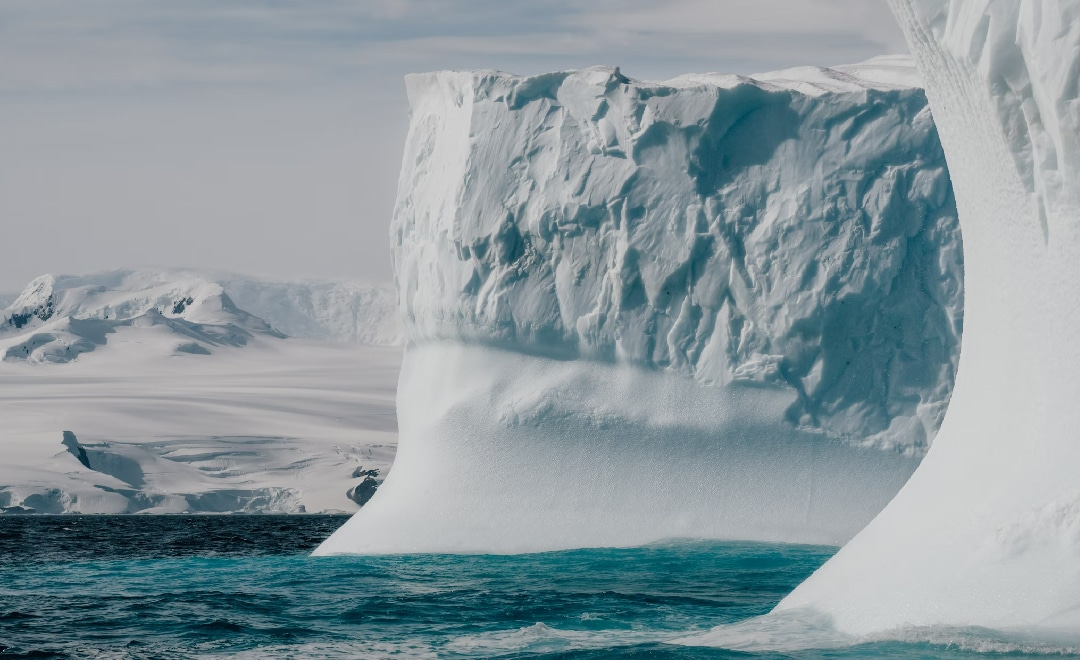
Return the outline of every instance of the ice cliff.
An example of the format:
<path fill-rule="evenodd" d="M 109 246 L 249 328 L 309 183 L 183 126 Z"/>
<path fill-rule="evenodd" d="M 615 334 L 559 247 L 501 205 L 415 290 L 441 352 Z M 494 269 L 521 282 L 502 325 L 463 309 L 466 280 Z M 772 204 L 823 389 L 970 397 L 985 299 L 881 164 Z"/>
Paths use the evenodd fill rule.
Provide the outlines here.
<path fill-rule="evenodd" d="M 952 403 L 938 437 L 922 465 L 892 503 L 838 555 L 780 605 L 780 610 L 821 612 L 842 632 L 873 635 L 918 626 L 979 626 L 1076 641 L 1080 628 L 1080 578 L 1077 549 L 1080 538 L 1080 394 L 1077 337 L 1080 315 L 1080 3 L 1054 0 L 1023 2 L 1004 0 L 893 0 L 893 5 L 922 71 L 953 177 L 965 245 L 966 315 L 962 355 Z"/>
<path fill-rule="evenodd" d="M 662 83 L 639 82 L 605 66 L 526 78 L 492 71 L 430 73 L 406 78 L 412 113 L 391 233 L 398 294 L 408 343 L 399 388 L 400 449 L 388 481 L 365 509 L 321 548 L 323 553 L 416 550 L 530 550 L 588 545 L 627 545 L 678 535 L 837 543 L 848 539 L 888 501 L 913 470 L 937 429 L 951 391 L 962 316 L 961 243 L 949 176 L 927 104 L 909 59 L 881 58 L 851 67 L 796 69 L 749 77 L 714 74 L 684 76 Z"/>

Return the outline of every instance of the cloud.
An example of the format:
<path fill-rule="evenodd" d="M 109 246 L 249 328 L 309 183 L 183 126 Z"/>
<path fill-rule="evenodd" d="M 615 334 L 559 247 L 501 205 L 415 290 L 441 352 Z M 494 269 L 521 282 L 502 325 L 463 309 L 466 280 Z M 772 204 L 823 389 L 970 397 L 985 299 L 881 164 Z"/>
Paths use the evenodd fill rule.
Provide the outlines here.
<path fill-rule="evenodd" d="M 49 249 L 12 251 L 0 264 L 0 290 L 17 290 L 41 272 L 99 270 L 145 262 L 236 269 L 284 277 L 344 275 L 389 278 L 387 233 L 407 122 L 407 104 L 401 77 L 406 72 L 450 68 L 495 68 L 527 74 L 599 64 L 620 65 L 633 78 L 662 79 L 690 71 L 753 72 L 811 63 L 843 63 L 905 48 L 883 2 L 863 0 L 101 0 L 0 0 L 0 146 L 0 217 L 9 236 L 47 243 Z"/>
<path fill-rule="evenodd" d="M 544 67 L 582 66 L 595 63 L 642 63 L 644 69 L 675 73 L 674 66 L 750 73 L 745 67 L 842 62 L 903 49 L 903 41 L 884 4 L 857 0 L 595 0 L 589 3 L 567 0 L 539 0 L 523 3 L 500 0 L 309 0 L 302 3 L 255 2 L 250 0 L 187 0 L 180 2 L 133 0 L 6 0 L 0 7 L 0 91 L 152 87 L 167 85 L 257 85 L 352 79 L 385 71 L 395 77 L 408 70 L 469 67 L 516 68 L 530 73 Z"/>

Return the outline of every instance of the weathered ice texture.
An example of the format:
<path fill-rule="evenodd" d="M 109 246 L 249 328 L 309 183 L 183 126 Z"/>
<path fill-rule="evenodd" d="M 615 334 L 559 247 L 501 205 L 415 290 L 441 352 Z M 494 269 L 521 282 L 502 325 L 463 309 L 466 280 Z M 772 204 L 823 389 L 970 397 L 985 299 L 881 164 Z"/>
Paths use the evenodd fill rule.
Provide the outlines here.
<path fill-rule="evenodd" d="M 918 626 L 982 626 L 1076 641 L 1080 630 L 1080 470 L 1080 350 L 1077 343 L 1080 306 L 1080 3 L 1054 0 L 1027 2 L 1004 0 L 895 0 L 893 4 L 922 70 L 953 176 L 965 239 L 967 313 L 961 363 L 953 401 L 938 438 L 920 468 L 889 507 L 831 561 L 780 605 L 781 610 L 808 608 L 824 614 L 842 631 L 861 634 Z"/>
<path fill-rule="evenodd" d="M 949 397 L 961 330 L 961 246 L 949 177 L 923 92 L 905 58 L 884 58 L 841 69 L 803 68 L 749 78 L 716 74 L 683 76 L 661 84 L 633 81 L 611 67 L 522 77 L 491 71 L 430 73 L 407 78 L 412 117 L 391 233 L 408 349 L 399 388 L 400 454 L 385 485 L 361 514 L 323 548 L 325 552 L 404 549 L 526 549 L 636 543 L 676 535 L 842 542 L 892 497 L 929 445 Z"/>
<path fill-rule="evenodd" d="M 684 373 L 709 386 L 747 380 L 789 388 L 799 396 L 787 414 L 792 422 L 850 438 L 922 451 L 940 421 L 951 385 L 960 319 L 960 243 L 948 174 L 922 90 L 855 78 L 860 71 L 784 71 L 755 81 L 731 76 L 685 76 L 665 84 L 631 82 L 614 69 L 598 68 L 523 78 L 490 72 L 442 72 L 408 78 L 414 116 L 392 232 L 399 289 L 412 343 L 449 339 L 492 345 L 559 359 L 595 359 Z"/>

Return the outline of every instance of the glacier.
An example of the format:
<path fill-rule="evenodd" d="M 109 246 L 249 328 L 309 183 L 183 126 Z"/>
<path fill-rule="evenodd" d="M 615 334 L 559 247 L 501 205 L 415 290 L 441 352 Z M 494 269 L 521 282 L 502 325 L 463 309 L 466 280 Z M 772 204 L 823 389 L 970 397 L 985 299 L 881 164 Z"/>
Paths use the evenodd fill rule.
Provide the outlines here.
<path fill-rule="evenodd" d="M 0 513 L 277 513 L 354 512 L 379 484 L 393 460 L 396 442 L 394 395 L 401 357 L 400 334 L 391 286 L 341 280 L 278 282 L 232 274 L 185 270 L 136 269 L 81 275 L 45 275 L 35 279 L 0 312 L 0 505 Z"/>
<path fill-rule="evenodd" d="M 906 57 L 885 57 L 842 68 L 807 67 L 751 76 L 694 73 L 660 83 L 634 81 L 610 66 L 524 77 L 493 71 L 448 71 L 407 76 L 411 118 L 390 234 L 406 348 L 398 390 L 399 446 L 393 470 L 369 504 L 322 546 L 317 553 L 459 551 L 514 552 L 590 546 L 633 545 L 676 536 L 840 544 L 851 537 L 891 500 L 929 448 L 950 397 L 961 335 L 963 250 L 948 169 L 914 64 Z"/>
<path fill-rule="evenodd" d="M 1054 0 L 1027 3 L 1004 0 L 891 0 L 923 75 L 951 171 L 964 235 L 966 316 L 961 359 L 952 402 L 935 443 L 907 485 L 870 525 L 778 606 L 774 618 L 825 620 L 833 630 L 852 639 L 946 636 L 949 632 L 992 629 L 1017 638 L 1060 644 L 1055 652 L 1075 655 L 1080 647 L 1080 579 L 1077 550 L 1080 539 L 1080 458 L 1076 331 L 1080 307 L 1080 108 L 1080 3 Z M 704 640 L 724 644 L 733 631 L 720 629 Z"/>

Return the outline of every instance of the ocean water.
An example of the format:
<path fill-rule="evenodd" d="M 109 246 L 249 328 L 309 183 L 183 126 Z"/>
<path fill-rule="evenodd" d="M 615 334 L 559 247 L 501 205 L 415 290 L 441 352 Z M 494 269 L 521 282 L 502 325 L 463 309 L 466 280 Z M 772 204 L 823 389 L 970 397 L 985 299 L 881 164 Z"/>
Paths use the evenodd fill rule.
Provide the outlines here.
<path fill-rule="evenodd" d="M 0 516 L 0 658 L 390 658 L 732 658 L 1023 657 L 1032 650 L 1022 646 L 974 643 L 970 632 L 944 637 L 773 652 L 750 652 L 678 645 L 671 642 L 722 624 L 736 624 L 765 613 L 836 550 L 828 547 L 682 541 L 631 549 L 595 549 L 513 556 L 424 555 L 310 558 L 308 553 L 346 519 L 333 516 Z"/>

